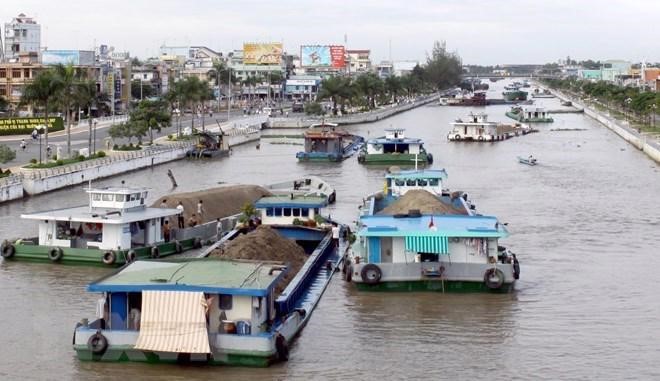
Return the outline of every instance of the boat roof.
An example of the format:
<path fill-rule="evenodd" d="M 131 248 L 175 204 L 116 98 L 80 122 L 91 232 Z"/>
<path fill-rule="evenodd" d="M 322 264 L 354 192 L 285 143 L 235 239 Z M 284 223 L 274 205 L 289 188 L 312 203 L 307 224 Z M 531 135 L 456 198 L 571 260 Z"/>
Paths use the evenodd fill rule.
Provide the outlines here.
<path fill-rule="evenodd" d="M 102 188 L 96 188 L 86 189 L 86 193 L 102 193 L 123 194 L 131 194 L 140 192 L 144 192 L 149 190 L 149 188 L 143 187 L 106 187 Z"/>
<path fill-rule="evenodd" d="M 285 271 L 270 271 L 275 266 L 284 266 L 282 262 L 254 262 L 232 261 L 213 259 L 189 259 L 185 260 L 142 260 L 134 262 L 116 272 L 89 284 L 87 290 L 91 292 L 138 292 L 148 290 L 179 291 L 193 291 L 224 294 L 260 296 L 267 296 L 272 288 L 279 280 Z"/>
<path fill-rule="evenodd" d="M 403 170 L 385 174 L 385 178 L 398 179 L 445 179 L 448 177 L 447 172 L 443 169 L 436 170 L 430 169 L 423 170 Z"/>
<path fill-rule="evenodd" d="M 422 139 L 418 138 L 392 138 L 380 137 L 378 138 L 370 139 L 366 142 L 369 144 L 421 144 L 423 143 Z"/>
<path fill-rule="evenodd" d="M 385 128 L 384 131 L 396 132 L 405 131 L 405 128 L 395 128 L 389 127 L 391 128 Z"/>
<path fill-rule="evenodd" d="M 177 215 L 179 211 L 173 208 L 152 208 L 148 207 L 142 208 L 122 210 L 118 214 L 116 209 L 104 209 L 96 207 L 90 210 L 89 205 L 75 207 L 65 208 L 26 214 L 22 214 L 20 218 L 36 220 L 49 220 L 79 222 L 109 224 L 121 224 Z M 111 214 L 106 213 L 116 212 Z"/>
<path fill-rule="evenodd" d="M 360 218 L 361 225 L 360 235 L 365 236 L 387 237 L 408 236 L 436 236 L 459 237 L 473 237 L 477 238 L 490 237 L 502 238 L 508 236 L 508 230 L 493 216 L 485 216 L 479 215 L 475 216 L 435 214 L 433 215 L 424 215 L 420 217 L 407 217 L 399 218 L 387 215 L 367 215 Z M 432 220 L 434 229 L 429 228 Z"/>
<path fill-rule="evenodd" d="M 293 198 L 290 193 L 289 195 L 278 195 L 263 197 L 255 203 L 255 208 L 281 207 L 300 208 L 321 208 L 327 206 L 327 197 L 325 197 L 314 195 L 307 195 L 293 194 Z"/>
<path fill-rule="evenodd" d="M 316 128 L 327 127 L 336 127 L 339 125 L 336 123 L 322 122 L 324 123 L 318 123 L 310 125 L 310 129 Z"/>

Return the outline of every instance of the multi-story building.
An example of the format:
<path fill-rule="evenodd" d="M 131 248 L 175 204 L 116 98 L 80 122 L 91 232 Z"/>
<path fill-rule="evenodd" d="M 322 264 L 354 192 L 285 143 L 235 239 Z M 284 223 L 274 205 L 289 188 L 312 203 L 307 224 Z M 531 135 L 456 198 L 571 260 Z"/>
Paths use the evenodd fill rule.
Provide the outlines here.
<path fill-rule="evenodd" d="M 390 76 L 394 75 L 394 66 L 392 62 L 390 61 L 381 61 L 381 63 L 377 64 L 375 67 L 375 71 L 378 76 L 382 79 L 386 78 Z"/>
<path fill-rule="evenodd" d="M 412 73 L 415 67 L 419 65 L 419 62 L 414 60 L 408 60 L 404 61 L 393 61 L 394 76 L 402 76 L 407 75 Z"/>
<path fill-rule="evenodd" d="M 286 80 L 284 92 L 284 96 L 289 99 L 310 100 L 315 99 L 318 92 L 321 81 L 321 76 L 301 75 L 299 76 L 290 76 L 290 78 Z"/>
<path fill-rule="evenodd" d="M 41 26 L 32 18 L 21 13 L 10 22 L 4 24 L 4 34 L 5 38 L 4 45 L 4 57 L 0 57 L 3 61 L 14 62 L 18 61 L 19 53 L 39 53 L 41 41 Z"/>
<path fill-rule="evenodd" d="M 0 96 L 7 100 L 9 105 L 8 110 L 11 114 L 27 115 L 32 112 L 31 105 L 21 105 L 20 103 L 24 88 L 44 67 L 38 63 L 38 53 L 34 52 L 24 52 L 19 54 L 10 62 L 6 62 L 0 63 Z"/>
<path fill-rule="evenodd" d="M 354 50 L 346 50 L 347 64 L 347 70 L 350 75 L 359 75 L 359 74 L 371 71 L 372 67 L 370 56 L 370 50 L 366 49 L 358 49 Z"/>

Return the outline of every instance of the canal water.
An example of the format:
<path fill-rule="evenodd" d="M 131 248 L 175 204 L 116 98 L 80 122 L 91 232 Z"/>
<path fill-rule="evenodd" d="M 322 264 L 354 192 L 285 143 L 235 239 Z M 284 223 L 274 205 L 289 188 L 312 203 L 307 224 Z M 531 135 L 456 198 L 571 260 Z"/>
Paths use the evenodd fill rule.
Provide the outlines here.
<path fill-rule="evenodd" d="M 310 379 L 548 379 L 660 379 L 660 298 L 657 293 L 660 271 L 660 167 L 605 128 L 581 114 L 558 114 L 553 124 L 537 125 L 540 132 L 496 143 L 476 144 L 446 141 L 451 121 L 472 111 L 487 111 L 491 120 L 506 121 L 505 106 L 474 108 L 426 106 L 376 123 L 351 127 L 357 133 L 371 137 L 382 135 L 384 127 L 404 127 L 408 136 L 424 138 L 435 159 L 433 168 L 447 168 L 450 189 L 467 191 L 481 213 L 495 215 L 508 224 L 511 235 L 505 242 L 520 258 L 522 273 L 515 292 L 507 295 L 418 293 L 412 294 L 358 293 L 339 277 L 335 277 L 309 323 L 292 347 L 290 361 L 265 369 L 164 365 L 79 363 L 70 345 L 75 322 L 94 315 L 95 297 L 85 292 L 85 284 L 107 273 L 107 269 L 0 261 L 0 379 L 148 380 L 165 378 L 174 380 L 231 379 L 259 380 Z M 301 145 L 271 144 L 282 139 L 263 140 L 258 151 L 253 144 L 234 148 L 231 158 L 207 162 L 181 161 L 101 181 L 95 185 L 116 185 L 123 179 L 128 185 L 152 187 L 151 200 L 172 192 L 166 171 L 171 168 L 179 183 L 178 191 L 191 191 L 228 183 L 270 183 L 304 175 L 318 175 L 337 187 L 338 202 L 330 210 L 332 217 L 351 224 L 364 194 L 382 189 L 384 168 L 361 166 L 355 157 L 336 165 L 296 163 L 295 156 Z M 78 205 L 86 202 L 82 187 L 75 187 L 0 206 L 0 238 L 35 235 L 35 223 L 18 219 L 21 213 Z M 516 156 L 533 154 L 540 163 L 534 168 L 517 163 Z M 498 97 L 504 83 L 500 80 L 489 92 L 489 97 Z M 556 98 L 537 101 L 549 108 L 560 108 Z M 578 131 L 549 131 L 553 129 L 582 129 Z M 272 133 L 300 134 L 298 130 Z"/>

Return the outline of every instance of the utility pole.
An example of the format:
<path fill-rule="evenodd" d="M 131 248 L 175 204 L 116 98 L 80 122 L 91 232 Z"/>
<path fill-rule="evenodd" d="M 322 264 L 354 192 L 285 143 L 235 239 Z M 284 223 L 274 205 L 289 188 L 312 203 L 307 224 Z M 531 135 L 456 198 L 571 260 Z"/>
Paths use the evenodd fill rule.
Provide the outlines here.
<path fill-rule="evenodd" d="M 227 119 L 228 123 L 230 119 L 231 99 L 232 88 L 231 79 L 231 69 L 228 65 L 228 85 L 227 104 Z"/>

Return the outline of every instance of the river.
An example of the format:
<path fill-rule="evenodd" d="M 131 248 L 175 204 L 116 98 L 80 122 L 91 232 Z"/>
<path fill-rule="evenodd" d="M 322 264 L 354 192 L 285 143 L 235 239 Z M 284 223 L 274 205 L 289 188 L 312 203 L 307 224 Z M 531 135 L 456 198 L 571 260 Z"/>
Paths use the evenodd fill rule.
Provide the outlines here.
<path fill-rule="evenodd" d="M 157 379 L 185 380 L 220 379 L 270 380 L 297 379 L 531 379 L 660 379 L 660 298 L 657 291 L 660 263 L 660 167 L 607 129 L 582 114 L 557 114 L 553 124 L 539 126 L 540 132 L 496 143 L 475 144 L 446 141 L 451 121 L 472 111 L 485 110 L 492 120 L 506 121 L 504 105 L 479 109 L 425 106 L 376 123 L 349 127 L 365 136 L 379 136 L 387 126 L 404 127 L 408 137 L 422 137 L 435 160 L 433 168 L 447 168 L 449 188 L 466 190 L 481 213 L 495 215 L 508 224 L 511 235 L 505 242 L 521 260 L 521 277 L 514 292 L 506 295 L 418 293 L 414 294 L 358 293 L 338 276 L 332 282 L 307 326 L 292 347 L 289 361 L 264 369 L 165 365 L 84 363 L 77 360 L 71 345 L 73 327 L 81 318 L 94 316 L 95 296 L 84 292 L 87 283 L 107 273 L 108 269 L 0 261 L 0 379 L 148 380 Z M 166 171 L 171 168 L 179 183 L 178 191 L 198 190 L 222 183 L 270 183 L 308 174 L 323 177 L 337 188 L 338 201 L 330 210 L 332 217 L 351 224 L 363 195 L 381 189 L 383 169 L 360 166 L 354 157 L 340 164 L 298 164 L 294 155 L 301 145 L 269 144 L 274 140 L 263 140 L 258 151 L 253 143 L 233 149 L 231 158 L 208 162 L 180 161 L 98 182 L 95 185 L 117 185 L 121 179 L 130 185 L 151 187 L 151 200 L 171 191 Z M 0 237 L 32 236 L 36 230 L 35 223 L 17 218 L 22 213 L 81 204 L 86 200 L 80 186 L 0 206 Z M 533 168 L 517 163 L 516 156 L 533 154 L 541 164 Z M 489 97 L 498 97 L 505 80 L 490 86 Z M 550 109 L 559 107 L 557 99 L 543 99 L 538 102 Z M 549 131 L 553 128 L 578 128 L 582 131 Z M 301 131 L 272 131 L 277 134 Z"/>

